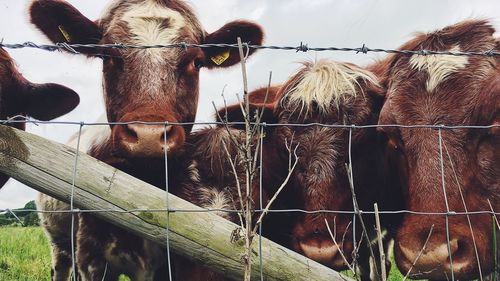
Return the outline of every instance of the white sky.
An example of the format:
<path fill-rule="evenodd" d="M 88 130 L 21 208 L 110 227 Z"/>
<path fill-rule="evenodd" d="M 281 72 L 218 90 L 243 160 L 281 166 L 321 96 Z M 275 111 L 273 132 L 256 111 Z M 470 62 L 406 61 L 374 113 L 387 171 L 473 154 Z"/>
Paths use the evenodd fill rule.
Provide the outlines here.
<path fill-rule="evenodd" d="M 411 38 L 416 31 L 429 31 L 470 18 L 489 18 L 499 28 L 500 1 L 496 0 L 425 0 L 413 1 L 391 0 L 251 0 L 190 0 L 206 30 L 211 33 L 227 22 L 236 19 L 250 19 L 262 24 L 266 33 L 265 45 L 296 46 L 303 42 L 310 47 L 361 47 L 363 43 L 372 48 L 396 48 Z M 7 50 L 15 59 L 21 71 L 29 80 L 39 83 L 51 82 L 60 83 L 72 88 L 80 94 L 81 103 L 74 111 L 56 120 L 94 122 L 104 111 L 101 94 L 101 65 L 99 59 L 90 59 L 69 54 L 31 49 Z M 260 50 L 249 61 L 248 68 L 250 89 L 266 85 L 270 70 L 276 83 L 284 80 L 299 66 L 297 62 L 325 57 L 364 65 L 383 55 L 336 52 L 319 52 L 297 53 L 293 51 Z M 242 91 L 240 68 L 234 67 L 230 69 L 211 71 L 205 69 L 201 71 L 200 100 L 197 120 L 212 120 L 213 111 L 211 101 L 222 104 L 220 95 L 225 85 L 226 97 Z M 50 43 L 29 24 L 27 14 L 28 0 L 0 0 L 0 37 L 7 43 L 18 43 L 28 41 L 39 43 Z M 35 191 L 11 179 L 0 191 L 0 209 L 21 207 L 36 196 Z M 27 131 L 64 143 L 79 128 L 66 125 L 29 125 Z M 91 19 L 97 19 L 109 1 L 99 0 L 69 0 L 73 5 Z"/>

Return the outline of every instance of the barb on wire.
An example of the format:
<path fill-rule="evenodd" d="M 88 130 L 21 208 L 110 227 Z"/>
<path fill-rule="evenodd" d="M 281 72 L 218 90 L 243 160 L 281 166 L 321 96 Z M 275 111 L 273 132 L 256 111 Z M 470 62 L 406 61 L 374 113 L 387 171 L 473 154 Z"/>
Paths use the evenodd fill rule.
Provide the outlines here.
<path fill-rule="evenodd" d="M 262 49 L 279 50 L 300 52 L 317 51 L 326 51 L 353 52 L 357 54 L 378 53 L 413 55 L 421 55 L 425 56 L 430 55 L 468 56 L 475 56 L 496 57 L 500 56 L 500 52 L 494 49 L 490 49 L 482 51 L 470 52 L 442 51 L 424 50 L 403 50 L 376 48 L 370 48 L 363 44 L 362 47 L 308 47 L 308 45 L 302 42 L 297 46 L 256 45 L 253 45 L 248 42 L 244 46 L 253 49 Z M 96 49 L 141 49 L 164 48 L 180 48 L 184 49 L 191 48 L 238 48 L 238 44 L 198 44 L 182 43 L 168 44 L 146 45 L 139 45 L 115 43 L 116 44 L 77 44 L 57 43 L 52 45 L 46 44 L 38 44 L 28 41 L 29 42 L 11 44 L 0 42 L 0 47 L 12 49 L 33 48 L 49 51 L 66 50 L 72 53 L 78 54 L 79 52 L 75 50 L 79 48 Z"/>

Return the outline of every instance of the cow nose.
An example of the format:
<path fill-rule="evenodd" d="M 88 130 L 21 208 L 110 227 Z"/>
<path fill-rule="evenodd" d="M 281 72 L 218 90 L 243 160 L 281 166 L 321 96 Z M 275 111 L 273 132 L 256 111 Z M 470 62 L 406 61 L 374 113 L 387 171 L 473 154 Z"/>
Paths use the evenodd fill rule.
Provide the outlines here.
<path fill-rule="evenodd" d="M 117 132 L 115 136 L 130 155 L 134 157 L 163 157 L 166 149 L 168 152 L 177 142 L 177 136 L 180 132 L 174 126 L 139 124 L 127 124 L 129 125 L 117 127 Z"/>
<path fill-rule="evenodd" d="M 443 279 L 453 271 L 456 276 L 466 271 L 475 266 L 474 262 L 475 258 L 471 247 L 466 239 L 455 238 L 450 239 L 449 246 L 446 241 L 442 239 L 438 242 L 430 240 L 423 250 L 412 245 L 400 243 L 396 246 L 399 248 L 396 252 L 400 252 L 403 262 L 397 260 L 400 265 L 400 269 L 404 272 L 413 269 L 409 276 L 417 276 L 421 274 L 426 278 L 437 279 Z M 450 254 L 452 258 L 450 261 Z"/>
<path fill-rule="evenodd" d="M 400 245 L 401 252 L 406 259 L 412 261 L 416 261 L 416 265 L 420 268 L 431 268 L 437 265 L 443 265 L 449 263 L 449 251 L 447 242 L 442 244 L 435 245 L 431 248 L 427 248 L 423 250 L 417 250 L 413 248 L 408 247 L 404 245 Z M 458 244 L 459 244 L 457 239 L 450 240 L 450 250 L 452 255 L 458 251 Z"/>
<path fill-rule="evenodd" d="M 337 246 L 332 242 L 328 240 L 324 239 L 313 239 L 315 240 L 309 239 L 311 240 L 301 241 L 299 245 L 304 255 L 311 259 L 326 265 L 331 266 L 336 256 L 337 256 L 338 250 Z"/>

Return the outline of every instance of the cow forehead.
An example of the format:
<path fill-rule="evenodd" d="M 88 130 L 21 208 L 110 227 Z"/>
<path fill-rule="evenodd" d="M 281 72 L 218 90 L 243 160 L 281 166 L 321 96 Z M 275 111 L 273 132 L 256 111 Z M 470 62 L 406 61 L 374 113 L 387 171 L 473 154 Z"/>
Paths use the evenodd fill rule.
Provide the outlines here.
<path fill-rule="evenodd" d="M 426 87 L 427 91 L 431 92 L 442 82 L 461 69 L 465 68 L 468 62 L 468 58 L 465 56 L 439 55 L 421 55 L 415 54 L 410 59 L 410 64 L 413 69 L 426 72 L 428 76 L 426 83 Z M 454 52 L 460 52 L 462 51 L 458 45 L 456 45 L 447 51 Z"/>
<path fill-rule="evenodd" d="M 114 2 L 105 14 L 100 21 L 103 30 L 107 41 L 120 41 L 110 43 L 120 43 L 136 45 L 165 45 L 182 42 L 191 43 L 200 43 L 204 34 L 200 24 L 194 15 L 188 8 L 170 7 L 165 2 L 156 0 L 147 0 L 143 1 L 131 0 L 122 0 Z M 141 50 L 131 50 L 135 53 L 147 54 L 154 58 L 160 59 L 167 53 L 178 53 L 179 50 L 174 49 L 156 48 Z"/>

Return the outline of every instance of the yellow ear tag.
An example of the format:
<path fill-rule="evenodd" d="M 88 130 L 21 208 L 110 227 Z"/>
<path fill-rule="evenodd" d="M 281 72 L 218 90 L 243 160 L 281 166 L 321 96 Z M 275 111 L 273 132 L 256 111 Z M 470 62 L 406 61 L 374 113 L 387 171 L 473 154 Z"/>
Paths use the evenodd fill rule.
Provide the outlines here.
<path fill-rule="evenodd" d="M 59 25 L 58 28 L 65 39 L 68 43 L 71 42 L 71 36 L 69 34 L 62 25 Z"/>
<path fill-rule="evenodd" d="M 229 50 L 225 51 L 225 52 L 215 56 L 211 57 L 211 59 L 216 65 L 220 65 L 226 61 L 229 57 L 230 56 L 230 52 Z"/>

